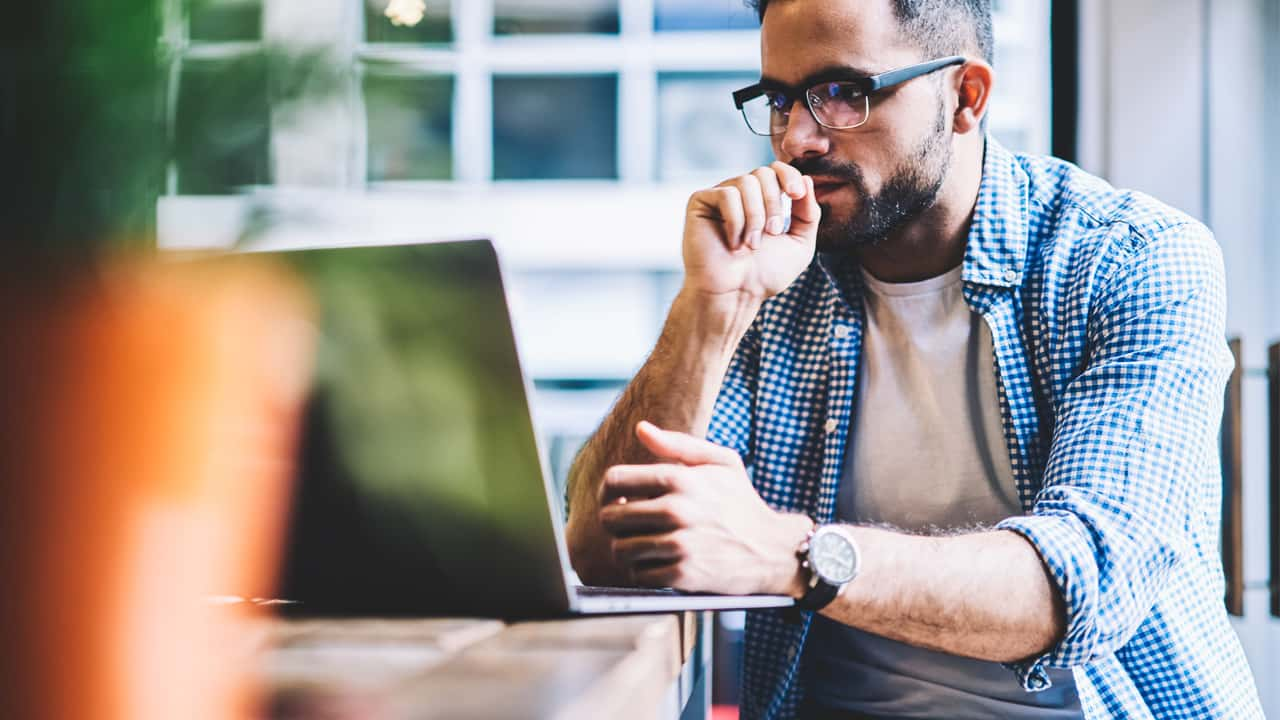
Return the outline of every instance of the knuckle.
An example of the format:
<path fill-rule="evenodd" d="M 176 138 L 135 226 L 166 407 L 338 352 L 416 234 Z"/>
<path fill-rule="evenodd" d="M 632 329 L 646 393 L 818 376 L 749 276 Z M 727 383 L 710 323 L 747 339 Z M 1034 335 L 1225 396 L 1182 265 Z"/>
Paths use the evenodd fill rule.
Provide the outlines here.
<path fill-rule="evenodd" d="M 661 521 L 669 525 L 676 526 L 681 526 L 683 522 L 684 517 L 679 503 L 673 500 L 664 501 L 658 511 L 658 514 Z"/>
<path fill-rule="evenodd" d="M 679 560 L 688 557 L 690 550 L 690 543 L 688 533 L 684 531 L 678 531 L 673 533 L 669 541 L 670 546 L 670 550 Z"/>
<path fill-rule="evenodd" d="M 766 195 L 776 194 L 784 179 L 779 177 L 779 174 L 771 167 L 763 167 L 756 171 L 756 176 L 758 177 L 762 187 L 766 190 Z"/>
<path fill-rule="evenodd" d="M 714 203 L 723 208 L 737 208 L 741 203 L 741 193 L 737 187 L 723 187 L 717 189 L 714 194 Z"/>
<path fill-rule="evenodd" d="M 668 586 L 675 586 L 684 582 L 688 576 L 688 572 L 683 562 L 677 562 L 671 566 L 669 570 L 665 573 L 664 584 Z"/>
<path fill-rule="evenodd" d="M 672 523 L 678 527 L 686 527 L 692 516 L 691 510 L 693 506 L 687 501 L 682 498 L 673 498 L 668 501 L 666 510 Z"/>

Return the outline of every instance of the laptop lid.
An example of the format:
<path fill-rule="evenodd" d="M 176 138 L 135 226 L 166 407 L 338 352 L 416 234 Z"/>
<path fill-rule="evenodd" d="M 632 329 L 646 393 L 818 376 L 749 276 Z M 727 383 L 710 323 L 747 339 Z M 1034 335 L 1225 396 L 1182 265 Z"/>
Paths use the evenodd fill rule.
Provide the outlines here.
<path fill-rule="evenodd" d="M 520 367 L 497 256 L 490 242 L 479 240 L 409 245 L 350 247 L 273 253 L 298 269 L 318 302 L 318 359 L 299 448 L 298 476 L 287 544 L 281 597 L 298 601 L 294 611 L 324 615 L 449 614 L 516 617 L 564 614 L 569 609 L 567 559 L 558 513 L 532 422 L 527 381 Z"/>

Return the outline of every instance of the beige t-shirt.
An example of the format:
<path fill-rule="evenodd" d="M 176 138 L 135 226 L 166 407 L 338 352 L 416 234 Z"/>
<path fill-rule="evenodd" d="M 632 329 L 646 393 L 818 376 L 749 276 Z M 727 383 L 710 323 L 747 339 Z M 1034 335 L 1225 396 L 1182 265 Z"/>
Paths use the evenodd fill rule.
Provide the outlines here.
<path fill-rule="evenodd" d="M 914 283 L 884 283 L 863 271 L 865 315 L 857 404 L 837 513 L 842 520 L 860 523 L 887 523 L 912 532 L 992 525 L 1010 516 L 1022 514 L 1003 431 L 996 384 L 991 333 L 983 318 L 968 307 L 962 295 L 962 267 L 941 276 Z"/>
<path fill-rule="evenodd" d="M 1022 514 L 1002 427 L 991 334 L 984 320 L 969 308 L 962 295 L 962 268 L 957 268 L 941 276 L 914 283 L 886 284 L 865 273 L 865 316 L 856 407 L 838 499 L 837 515 L 841 522 L 887 524 L 912 532 L 938 533 L 993 525 L 1009 516 Z M 818 615 L 813 622 L 805 652 L 807 699 L 818 706 L 878 716 L 963 719 L 1006 718 L 1020 720 L 1081 718 L 1081 711 L 1071 671 L 1049 670 L 1054 687 L 1041 693 L 1025 693 L 1012 672 L 998 664 L 933 652 L 869 634 Z"/>

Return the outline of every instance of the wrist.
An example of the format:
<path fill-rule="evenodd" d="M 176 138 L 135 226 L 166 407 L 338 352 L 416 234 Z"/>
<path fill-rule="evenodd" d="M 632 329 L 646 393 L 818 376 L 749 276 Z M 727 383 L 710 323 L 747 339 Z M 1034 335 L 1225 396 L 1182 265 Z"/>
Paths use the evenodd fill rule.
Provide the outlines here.
<path fill-rule="evenodd" d="M 763 302 L 763 298 L 739 291 L 724 293 L 711 293 L 686 286 L 681 289 L 672 305 L 672 315 L 678 315 L 704 341 L 726 349 L 731 354 L 754 320 Z"/>
<path fill-rule="evenodd" d="M 776 534 L 779 539 L 776 569 L 772 583 L 771 594 L 787 595 L 798 600 L 809 590 L 809 573 L 802 565 L 798 551 L 815 526 L 815 522 L 805 514 L 779 513 Z"/>

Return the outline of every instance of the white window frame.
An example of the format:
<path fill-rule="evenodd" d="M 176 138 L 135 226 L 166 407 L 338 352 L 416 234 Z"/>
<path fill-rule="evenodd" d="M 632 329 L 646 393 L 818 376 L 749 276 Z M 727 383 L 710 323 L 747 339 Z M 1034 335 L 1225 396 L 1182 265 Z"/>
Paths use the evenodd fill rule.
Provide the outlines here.
<path fill-rule="evenodd" d="M 240 237 L 252 207 L 269 206 L 281 217 L 298 219 L 270 232 L 259 241 L 269 247 L 404 240 L 407 230 L 433 237 L 493 237 L 500 247 L 509 247 L 515 264 L 539 267 L 636 267 L 667 271 L 679 268 L 679 239 L 685 201 L 697 184 L 657 181 L 659 74 L 671 72 L 759 72 L 758 30 L 654 32 L 654 0 L 619 0 L 619 34 L 495 36 L 490 0 L 451 0 L 452 44 L 440 47 L 365 43 L 362 0 L 264 0 L 263 40 L 286 46 L 323 46 L 354 69 L 345 98 L 303 129 L 272 128 L 272 165 L 278 186 L 257 189 L 248 196 L 178 196 L 176 167 L 170 163 L 166 197 L 161 199 L 158 222 L 161 247 L 226 246 Z M 504 73 L 548 76 L 604 72 L 618 76 L 617 180 L 493 180 L 491 78 Z M 362 83 L 363 63 L 371 59 L 426 73 L 453 74 L 453 180 L 367 181 L 367 132 Z M 230 57 L 260 49 L 260 43 L 192 43 L 187 37 L 179 0 L 166 0 L 165 43 L 170 52 L 170 117 L 174 109 L 184 59 Z M 992 117 L 995 131 L 1014 123 L 1025 129 L 1034 148 L 1049 150 L 1049 44 L 1041 42 L 1039 64 L 1044 69 L 1043 95 L 1027 103 L 1038 108 L 1016 118 Z M 1048 4 L 1037 0 L 1010 0 L 1009 11 L 994 18 L 1002 42 L 1025 44 L 1027 32 L 1048 31 Z M 332 156 L 335 166 L 319 174 L 322 184 L 297 186 L 279 180 L 318 176 L 302 166 L 317 159 L 302 148 L 340 142 L 345 150 Z M 560 228 L 529 243 L 530 228 Z M 611 234 L 610 242 L 601 242 L 601 229 Z M 644 223 L 626 222 L 628 217 L 644 218 Z"/>

